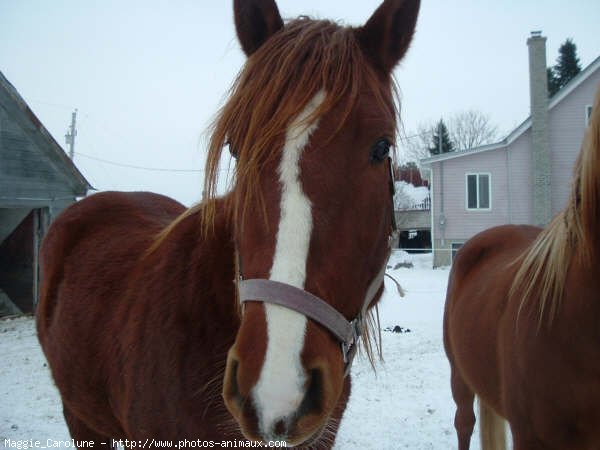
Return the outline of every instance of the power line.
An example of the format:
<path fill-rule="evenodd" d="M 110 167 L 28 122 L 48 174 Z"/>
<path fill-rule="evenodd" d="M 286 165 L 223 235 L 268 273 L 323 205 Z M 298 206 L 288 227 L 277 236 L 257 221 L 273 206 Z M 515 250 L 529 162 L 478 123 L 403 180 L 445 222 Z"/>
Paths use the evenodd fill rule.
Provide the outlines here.
<path fill-rule="evenodd" d="M 418 137 L 420 137 L 433 134 L 434 132 L 434 130 L 430 130 L 426 131 L 408 136 L 401 136 L 400 139 L 402 140 L 406 140 Z"/>
<path fill-rule="evenodd" d="M 85 154 L 79 152 L 75 152 L 76 155 L 86 158 L 115 166 L 129 168 L 139 170 L 163 172 L 190 173 L 204 173 L 205 171 L 201 169 L 185 169 L 163 168 L 151 167 L 128 164 L 109 160 Z M 228 169 L 218 169 L 221 171 L 228 171 Z"/>
<path fill-rule="evenodd" d="M 60 109 L 68 110 L 72 110 L 72 106 L 70 106 L 58 103 L 48 102 L 46 101 L 29 98 L 28 99 L 28 103 L 34 103 L 52 107 Z"/>

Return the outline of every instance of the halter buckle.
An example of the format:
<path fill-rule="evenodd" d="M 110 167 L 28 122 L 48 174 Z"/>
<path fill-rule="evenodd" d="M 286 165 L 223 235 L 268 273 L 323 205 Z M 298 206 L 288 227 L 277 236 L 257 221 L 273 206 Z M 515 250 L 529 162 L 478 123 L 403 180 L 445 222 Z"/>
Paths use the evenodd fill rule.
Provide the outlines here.
<path fill-rule="evenodd" d="M 359 314 L 355 319 L 350 322 L 352 333 L 351 339 L 347 342 L 341 342 L 341 347 L 343 359 L 345 366 L 345 371 L 344 376 L 348 375 L 352 366 L 352 362 L 356 354 L 360 337 L 362 333 L 363 321 L 362 314 Z"/>

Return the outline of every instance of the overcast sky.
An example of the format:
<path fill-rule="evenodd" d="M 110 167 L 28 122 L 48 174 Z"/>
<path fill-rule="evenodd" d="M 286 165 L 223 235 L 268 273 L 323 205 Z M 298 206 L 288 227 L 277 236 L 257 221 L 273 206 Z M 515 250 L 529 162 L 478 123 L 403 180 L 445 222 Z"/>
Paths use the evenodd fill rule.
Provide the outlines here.
<path fill-rule="evenodd" d="M 156 1 L 88 0 L 0 0 L 0 69 L 62 146 L 73 108 L 79 110 L 75 162 L 94 187 L 101 190 L 150 190 L 170 195 L 188 205 L 200 199 L 205 140 L 202 135 L 244 60 L 235 36 L 231 1 L 185 0 Z M 583 68 L 600 55 L 600 5 L 598 0 L 513 0 L 509 1 L 423 0 L 415 39 L 407 56 L 395 72 L 402 92 L 402 120 L 408 135 L 419 123 L 438 119 L 466 109 L 476 109 L 488 114 L 504 135 L 527 117 L 529 108 L 526 40 L 532 30 L 541 30 L 547 38 L 548 65 L 555 64 L 559 46 L 568 36 L 574 39 Z M 334 19 L 350 25 L 361 25 L 379 5 L 379 0 L 279 0 L 278 6 L 286 19 L 301 14 Z M 199 170 L 195 172 L 158 172 L 115 166 L 90 157 L 136 166 L 170 169 Z"/>

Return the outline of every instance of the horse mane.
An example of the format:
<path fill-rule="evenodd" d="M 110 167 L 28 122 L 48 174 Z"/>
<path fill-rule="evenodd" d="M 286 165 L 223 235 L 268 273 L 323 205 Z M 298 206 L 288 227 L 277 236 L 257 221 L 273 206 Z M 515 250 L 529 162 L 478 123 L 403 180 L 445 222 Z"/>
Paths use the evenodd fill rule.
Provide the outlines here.
<path fill-rule="evenodd" d="M 240 206 L 243 217 L 249 205 L 257 205 L 266 217 L 263 200 L 258 189 L 260 176 L 265 166 L 274 162 L 284 144 L 288 126 L 315 96 L 319 91 L 324 90 L 327 96 L 314 113 L 308 116 L 302 125 L 309 126 L 333 108 L 342 103 L 343 108 L 339 117 L 338 128 L 330 135 L 331 139 L 344 125 L 362 90 L 369 89 L 377 101 L 397 114 L 397 88 L 392 77 L 393 102 L 389 101 L 389 93 L 382 92 L 380 77 L 367 59 L 356 37 L 356 29 L 341 26 L 330 21 L 310 19 L 304 16 L 289 22 L 250 56 L 229 91 L 229 98 L 212 123 L 205 173 L 204 191 L 207 198 L 215 198 L 217 189 L 220 161 L 224 146 L 228 145 L 237 159 L 233 181 L 236 185 L 231 212 L 237 212 Z M 214 209 L 209 205 L 203 211 L 205 217 L 204 224 L 210 224 Z"/>
<path fill-rule="evenodd" d="M 509 292 L 509 298 L 521 297 L 519 314 L 528 299 L 539 295 L 538 329 L 542 323 L 547 312 L 550 325 L 558 312 L 565 288 L 568 271 L 574 258 L 578 257 L 581 264 L 588 267 L 599 259 L 597 238 L 600 229 L 600 89 L 594 103 L 592 117 L 575 166 L 569 201 L 565 209 L 556 215 L 551 222 L 538 236 L 532 244 L 516 262 L 520 264 Z"/>
<path fill-rule="evenodd" d="M 187 209 L 177 217 L 157 234 L 145 253 L 147 257 L 160 247 L 160 246 L 181 223 L 185 221 L 188 217 L 195 216 L 195 220 L 197 220 L 199 230 L 207 230 L 214 231 L 215 216 L 213 215 L 211 219 L 211 223 L 207 225 L 203 222 L 205 218 L 203 212 L 208 205 L 216 211 L 218 202 L 224 205 L 229 203 L 231 195 L 227 195 L 219 198 L 207 199 L 194 205 Z M 224 218 L 227 220 L 231 218 L 227 213 Z"/>
<path fill-rule="evenodd" d="M 165 240 L 175 229 L 175 228 L 187 218 L 191 216 L 196 215 L 200 213 L 204 207 L 204 203 L 200 202 L 187 209 L 164 228 L 158 233 L 153 241 L 146 251 L 146 256 L 151 254 L 160 247 L 160 246 Z M 199 219 L 199 223 L 201 222 Z"/>

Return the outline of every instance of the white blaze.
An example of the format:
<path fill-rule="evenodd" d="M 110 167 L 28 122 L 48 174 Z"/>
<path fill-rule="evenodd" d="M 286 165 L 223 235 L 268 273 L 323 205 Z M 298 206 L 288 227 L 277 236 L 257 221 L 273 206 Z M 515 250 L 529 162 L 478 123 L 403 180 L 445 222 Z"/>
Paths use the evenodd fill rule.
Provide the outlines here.
<path fill-rule="evenodd" d="M 305 109 L 294 119 L 287 130 L 286 139 L 279 168 L 281 191 L 280 209 L 281 213 L 270 279 L 288 284 L 303 289 L 306 276 L 306 264 L 312 229 L 312 215 L 310 201 L 304 193 L 300 181 L 300 160 L 302 152 L 309 140 L 311 133 L 318 127 L 316 122 L 307 126 L 305 121 L 321 104 L 326 96 L 321 90 L 307 105 Z M 300 357 L 304 344 L 307 320 L 304 315 L 279 305 L 264 303 L 267 325 L 267 348 L 261 374 L 253 392 L 261 431 L 266 435 L 272 434 L 272 426 L 280 420 L 288 418 L 296 412 L 304 397 L 305 376 Z"/>

